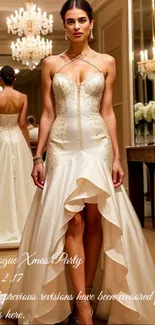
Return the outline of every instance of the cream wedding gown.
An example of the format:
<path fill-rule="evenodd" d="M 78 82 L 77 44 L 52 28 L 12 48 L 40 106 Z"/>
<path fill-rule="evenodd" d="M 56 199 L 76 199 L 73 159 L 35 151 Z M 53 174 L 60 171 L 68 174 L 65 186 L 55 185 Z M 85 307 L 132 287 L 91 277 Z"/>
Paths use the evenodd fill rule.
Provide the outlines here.
<path fill-rule="evenodd" d="M 19 246 L 21 236 L 34 194 L 36 189 L 30 175 L 32 170 L 33 163 L 32 156 L 21 130 L 18 124 L 19 114 L 0 114 L 0 183 L 1 187 L 0 194 L 0 247 L 14 246 Z"/>
<path fill-rule="evenodd" d="M 69 220 L 73 217 L 75 213 L 82 210 L 86 203 L 96 203 L 102 216 L 103 242 L 98 267 L 94 281 L 93 292 L 96 296 L 96 306 L 95 317 L 107 320 L 109 324 L 155 324 L 154 292 L 155 288 L 155 268 L 145 241 L 140 224 L 123 186 L 115 189 L 111 178 L 113 159 L 113 154 L 111 142 L 106 125 L 99 112 L 101 99 L 105 84 L 105 80 L 102 72 L 98 70 L 78 85 L 69 77 L 59 71 L 55 73 L 53 80 L 53 89 L 55 97 L 57 117 L 51 128 L 48 141 L 44 191 L 37 189 L 26 224 L 19 251 L 15 273 L 21 274 L 19 282 L 13 282 L 3 308 L 3 315 L 11 308 L 11 312 L 17 312 L 22 314 L 18 324 L 54 324 L 65 320 L 71 312 L 72 307 L 69 298 L 65 300 L 57 299 L 60 293 L 64 296 L 73 292 L 68 270 L 63 260 L 59 258 L 64 250 L 65 238 Z M 106 295 L 117 295 L 111 300 L 98 300 L 102 292 Z M 142 300 L 140 294 L 150 295 L 150 300 Z M 57 294 L 54 301 L 51 295 Z M 16 295 L 13 301 L 10 294 Z M 140 299 L 134 299 L 137 293 Z M 21 300 L 24 294 L 27 300 Z"/>

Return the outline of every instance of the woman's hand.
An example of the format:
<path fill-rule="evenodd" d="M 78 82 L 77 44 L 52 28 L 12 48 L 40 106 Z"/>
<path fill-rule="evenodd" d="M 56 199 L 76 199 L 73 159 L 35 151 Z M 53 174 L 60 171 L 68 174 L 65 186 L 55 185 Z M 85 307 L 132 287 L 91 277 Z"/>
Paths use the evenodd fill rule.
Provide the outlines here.
<path fill-rule="evenodd" d="M 119 159 L 115 159 L 113 164 L 112 173 L 112 177 L 113 183 L 115 188 L 119 186 L 123 183 L 123 181 L 125 174 L 123 170 Z"/>
<path fill-rule="evenodd" d="M 42 162 L 39 163 L 35 164 L 34 164 L 31 176 L 32 176 L 33 180 L 35 185 L 41 189 L 43 189 L 44 184 L 43 177 L 44 171 L 44 167 Z"/>

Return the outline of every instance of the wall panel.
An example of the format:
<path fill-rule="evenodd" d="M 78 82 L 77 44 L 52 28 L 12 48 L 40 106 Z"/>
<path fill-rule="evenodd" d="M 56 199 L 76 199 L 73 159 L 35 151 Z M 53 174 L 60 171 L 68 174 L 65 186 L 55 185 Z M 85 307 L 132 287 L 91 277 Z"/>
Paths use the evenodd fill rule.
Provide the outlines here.
<path fill-rule="evenodd" d="M 126 154 L 126 146 L 131 145 L 131 127 L 130 123 L 132 123 L 130 116 L 131 116 L 130 111 L 132 108 L 130 104 L 130 92 L 129 63 L 129 57 L 128 24 L 128 0 L 108 0 L 96 11 L 97 33 L 97 50 L 102 53 L 106 53 L 114 57 L 116 62 L 116 69 L 117 73 L 114 87 L 113 102 L 114 110 L 116 115 L 118 128 L 118 137 L 122 161 L 123 166 L 127 175 Z"/>

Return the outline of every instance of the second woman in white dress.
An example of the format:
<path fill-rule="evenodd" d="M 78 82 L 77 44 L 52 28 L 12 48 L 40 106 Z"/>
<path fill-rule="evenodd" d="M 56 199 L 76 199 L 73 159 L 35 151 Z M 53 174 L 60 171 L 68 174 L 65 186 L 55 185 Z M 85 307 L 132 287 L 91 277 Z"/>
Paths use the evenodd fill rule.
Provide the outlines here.
<path fill-rule="evenodd" d="M 0 195 L 0 247 L 7 247 L 19 246 L 22 233 L 25 223 L 36 188 L 31 178 L 31 173 L 33 162 L 30 146 L 26 120 L 27 112 L 27 96 L 13 89 L 13 85 L 15 78 L 15 71 L 9 66 L 4 66 L 1 70 L 0 74 L 3 90 L 0 94 L 0 182 L 1 186 Z"/>

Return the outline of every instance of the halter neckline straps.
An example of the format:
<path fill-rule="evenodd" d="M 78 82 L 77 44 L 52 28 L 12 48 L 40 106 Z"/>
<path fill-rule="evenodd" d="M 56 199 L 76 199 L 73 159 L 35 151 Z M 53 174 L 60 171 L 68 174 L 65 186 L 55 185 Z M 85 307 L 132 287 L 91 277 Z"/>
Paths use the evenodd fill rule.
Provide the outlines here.
<path fill-rule="evenodd" d="M 56 74 L 58 72 L 64 67 L 77 60 L 80 60 L 85 62 L 94 67 L 100 72 L 102 73 L 102 70 L 93 63 L 92 63 L 80 56 L 78 56 L 74 58 L 60 67 L 55 73 Z"/>

